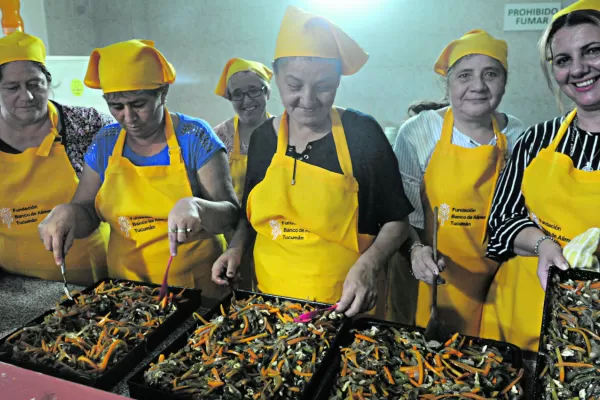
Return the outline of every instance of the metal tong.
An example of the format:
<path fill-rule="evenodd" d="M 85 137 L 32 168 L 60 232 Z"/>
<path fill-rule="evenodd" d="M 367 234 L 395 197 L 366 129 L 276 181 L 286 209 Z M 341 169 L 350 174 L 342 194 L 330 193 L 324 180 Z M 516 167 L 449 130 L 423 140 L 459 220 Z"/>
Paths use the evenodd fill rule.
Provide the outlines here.
<path fill-rule="evenodd" d="M 449 333 L 447 328 L 444 323 L 440 318 L 437 306 L 437 285 L 444 282 L 438 275 L 433 281 L 432 292 L 432 303 L 430 317 L 424 334 L 427 340 L 435 340 L 442 343 L 447 337 Z M 433 240 L 433 258 L 436 265 L 438 261 L 437 241 L 438 231 L 438 207 L 434 207 L 434 217 Z"/>
<path fill-rule="evenodd" d="M 60 267 L 63 278 L 64 284 L 63 289 L 65 294 L 69 300 L 73 300 L 72 296 L 71 296 L 67 286 L 66 273 L 65 261 L 63 261 Z"/>

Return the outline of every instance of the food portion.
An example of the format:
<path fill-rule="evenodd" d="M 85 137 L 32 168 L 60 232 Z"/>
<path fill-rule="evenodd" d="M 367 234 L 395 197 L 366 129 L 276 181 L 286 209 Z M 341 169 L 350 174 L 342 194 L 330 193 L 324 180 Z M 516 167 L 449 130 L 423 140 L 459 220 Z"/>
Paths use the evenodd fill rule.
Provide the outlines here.
<path fill-rule="evenodd" d="M 294 318 L 305 312 L 316 310 L 313 306 L 287 301 L 270 301 L 258 295 L 244 300 L 233 300 L 227 311 L 221 305 L 221 314 L 207 322 L 195 313 L 201 323 L 189 338 L 185 346 L 167 357 L 163 356 L 144 373 L 146 383 L 161 390 L 196 399 L 293 399 L 298 398 L 316 372 L 342 323 L 342 315 L 333 311 L 324 313 L 318 318 L 307 324 L 293 322 Z"/>
<path fill-rule="evenodd" d="M 491 346 L 481 345 L 456 334 L 444 344 L 433 341 L 427 342 L 422 333 L 399 328 L 374 326 L 368 329 L 357 331 L 353 329 L 354 340 L 350 346 L 342 349 L 341 370 L 329 400 L 346 399 L 437 399 L 458 398 L 483 400 L 491 398 L 498 399 L 516 399 L 521 397 L 523 392 L 519 382 L 523 376 L 523 369 L 518 370 L 505 362 L 499 350 Z"/>
<path fill-rule="evenodd" d="M 600 340 L 598 324 L 600 317 L 600 280 L 596 279 L 592 281 L 568 280 L 561 283 L 558 275 L 554 275 L 553 280 L 549 285 L 547 296 L 550 296 L 550 309 L 551 317 L 542 334 L 542 341 L 539 349 L 541 358 L 537 359 L 545 364 L 538 378 L 538 385 L 541 389 L 540 399 L 594 399 L 600 397 Z"/>
<path fill-rule="evenodd" d="M 183 292 L 176 295 L 171 294 L 159 303 L 158 298 L 159 288 L 152 288 L 129 282 L 102 281 L 89 295 L 81 293 L 74 298 L 75 304 L 67 307 L 58 304 L 54 312 L 46 316 L 40 324 L 24 327 L 8 337 L 0 347 L 0 352 L 8 355 L 14 359 L 40 364 L 88 377 L 95 377 L 103 373 L 118 362 L 150 333 L 176 311 L 177 304 L 186 300 L 180 300 Z"/>

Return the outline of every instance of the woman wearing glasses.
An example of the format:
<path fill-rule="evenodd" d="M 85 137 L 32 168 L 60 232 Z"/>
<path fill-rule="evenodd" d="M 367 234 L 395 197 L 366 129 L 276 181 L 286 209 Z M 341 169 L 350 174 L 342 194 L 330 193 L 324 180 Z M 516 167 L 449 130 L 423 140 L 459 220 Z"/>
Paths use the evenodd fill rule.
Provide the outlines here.
<path fill-rule="evenodd" d="M 239 201 L 242 199 L 247 165 L 248 146 L 252 132 L 270 116 L 266 111 L 266 104 L 271 92 L 270 83 L 272 71 L 261 63 L 237 58 L 228 60 L 223 70 L 219 81 L 215 90 L 215 94 L 229 100 L 232 104 L 236 115 L 216 126 L 213 130 L 225 145 L 229 156 L 229 164 L 234 188 Z"/>

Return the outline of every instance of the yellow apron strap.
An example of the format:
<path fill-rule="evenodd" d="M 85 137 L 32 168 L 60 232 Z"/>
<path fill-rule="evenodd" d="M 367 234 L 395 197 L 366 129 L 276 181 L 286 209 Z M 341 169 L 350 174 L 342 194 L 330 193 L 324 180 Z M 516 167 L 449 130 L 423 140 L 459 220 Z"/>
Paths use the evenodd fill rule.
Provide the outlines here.
<path fill-rule="evenodd" d="M 51 122 L 52 126 L 50 133 L 44 139 L 39 147 L 36 153 L 37 156 L 47 157 L 52 149 L 54 142 L 60 136 L 58 132 L 58 112 L 56 108 L 53 103 L 49 101 L 48 104 L 48 116 Z"/>
<path fill-rule="evenodd" d="M 232 154 L 240 155 L 241 151 L 241 144 L 239 134 L 239 117 L 236 115 L 234 118 L 234 136 L 233 149 Z"/>
<path fill-rule="evenodd" d="M 561 125 L 557 133 L 555 138 L 552 142 L 548 147 L 548 150 L 555 151 L 558 145 L 571 124 L 577 113 L 577 109 L 575 109 L 569 113 Z"/>
<path fill-rule="evenodd" d="M 184 163 L 174 129 L 172 119 L 167 108 L 165 106 L 165 133 L 167 145 L 169 149 L 170 164 L 171 166 Z M 117 165 L 119 164 L 121 159 L 125 142 L 126 133 L 125 129 L 121 129 L 117 140 L 115 144 L 111 158 L 113 162 Z"/>
<path fill-rule="evenodd" d="M 330 116 L 332 124 L 332 132 L 337 151 L 339 162 L 344 175 L 352 177 L 353 175 L 353 169 L 345 135 L 342 123 L 338 112 L 334 107 L 330 112 Z"/>

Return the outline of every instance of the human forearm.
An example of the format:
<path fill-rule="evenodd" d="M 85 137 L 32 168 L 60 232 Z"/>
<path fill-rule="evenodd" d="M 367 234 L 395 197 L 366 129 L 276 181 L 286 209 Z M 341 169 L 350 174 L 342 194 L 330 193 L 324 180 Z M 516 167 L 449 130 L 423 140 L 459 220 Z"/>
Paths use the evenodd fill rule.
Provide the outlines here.
<path fill-rule="evenodd" d="M 410 235 L 413 239 L 413 231 L 406 218 L 401 221 L 394 221 L 384 224 L 372 245 L 359 257 L 359 262 L 363 262 L 371 265 L 378 270 L 382 268 L 389 260 L 395 252 L 399 250 L 401 246 Z M 415 237 L 418 239 L 418 235 Z"/>
<path fill-rule="evenodd" d="M 95 210 L 94 204 L 90 203 L 80 203 L 74 202 L 69 204 L 70 211 L 72 214 L 73 221 L 75 221 L 75 239 L 81 239 L 90 236 L 98 227 L 100 223 L 100 220 Z"/>
<path fill-rule="evenodd" d="M 197 206 L 199 210 L 200 219 L 202 228 L 213 234 L 219 234 L 227 232 L 234 228 L 239 214 L 239 208 L 234 204 L 228 201 L 210 201 L 199 198 L 194 198 L 193 201 Z"/>
<path fill-rule="evenodd" d="M 539 248 L 539 239 L 547 235 L 538 228 L 534 227 L 526 227 L 517 234 L 513 243 L 513 250 L 515 254 L 522 256 L 538 256 L 535 252 L 536 244 Z"/>

